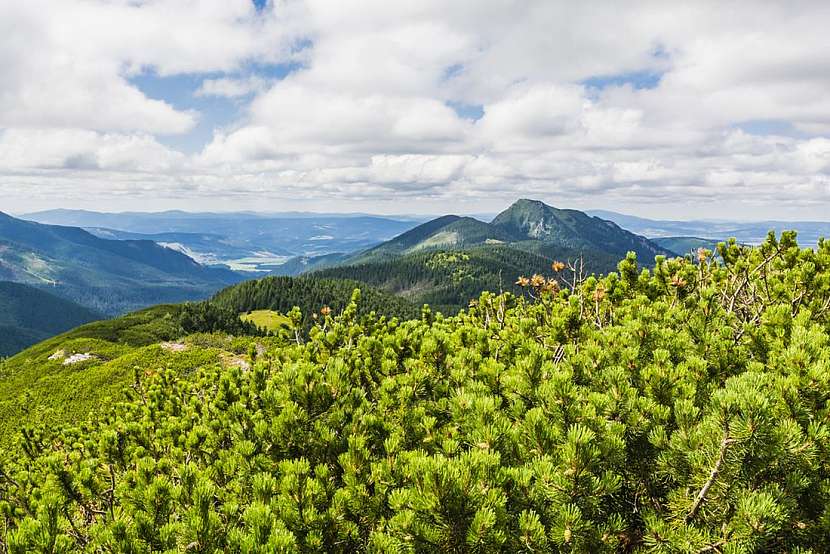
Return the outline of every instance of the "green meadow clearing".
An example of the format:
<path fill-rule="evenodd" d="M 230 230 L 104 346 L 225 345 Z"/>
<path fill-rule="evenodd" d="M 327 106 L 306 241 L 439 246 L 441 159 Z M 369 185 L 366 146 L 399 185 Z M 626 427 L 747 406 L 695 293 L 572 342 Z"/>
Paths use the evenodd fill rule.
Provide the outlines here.
<path fill-rule="evenodd" d="M 274 332 L 278 330 L 282 327 L 288 326 L 290 322 L 288 318 L 276 311 L 270 310 L 255 310 L 248 313 L 241 314 L 240 318 L 244 321 L 250 322 L 261 328 Z"/>

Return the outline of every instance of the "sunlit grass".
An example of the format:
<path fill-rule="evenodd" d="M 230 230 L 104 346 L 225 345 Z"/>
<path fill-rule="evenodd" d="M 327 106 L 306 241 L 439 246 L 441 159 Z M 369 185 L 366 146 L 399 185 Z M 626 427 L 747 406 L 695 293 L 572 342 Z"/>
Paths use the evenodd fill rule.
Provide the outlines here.
<path fill-rule="evenodd" d="M 248 321 L 253 323 L 258 327 L 267 329 L 269 331 L 276 331 L 289 324 L 289 319 L 278 312 L 271 310 L 257 310 L 241 314 L 240 317 L 243 321 Z"/>

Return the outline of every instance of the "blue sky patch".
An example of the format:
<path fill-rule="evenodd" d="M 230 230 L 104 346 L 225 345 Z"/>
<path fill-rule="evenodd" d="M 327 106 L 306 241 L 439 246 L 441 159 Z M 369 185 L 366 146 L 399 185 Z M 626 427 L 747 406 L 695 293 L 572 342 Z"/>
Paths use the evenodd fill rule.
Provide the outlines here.
<path fill-rule="evenodd" d="M 463 72 L 464 68 L 463 64 L 454 64 L 444 69 L 444 74 L 442 78 L 443 81 L 447 81 L 452 79 L 458 76 Z"/>
<path fill-rule="evenodd" d="M 479 120 L 484 114 L 483 106 L 479 104 L 470 104 L 459 102 L 450 101 L 445 103 L 454 110 L 459 117 L 470 120 L 475 121 Z"/>
<path fill-rule="evenodd" d="M 228 98 L 217 96 L 199 96 L 195 94 L 205 80 L 224 78 L 237 79 L 244 79 L 252 75 L 271 81 L 278 81 L 303 67 L 300 63 L 293 62 L 285 64 L 270 64 L 250 63 L 245 66 L 241 73 L 226 74 L 221 72 L 160 76 L 153 72 L 146 72 L 130 78 L 129 82 L 148 97 L 166 102 L 179 111 L 195 110 L 199 113 L 197 124 L 189 133 L 178 135 L 162 135 L 158 137 L 159 142 L 188 154 L 198 152 L 212 139 L 214 130 L 229 126 L 240 119 L 251 96 L 236 98 Z"/>
<path fill-rule="evenodd" d="M 292 62 L 280 64 L 262 64 L 253 62 L 247 65 L 245 69 L 245 73 L 249 73 L 263 78 L 273 80 L 282 80 L 290 74 L 305 67 L 302 63 L 296 62 Z"/>
<path fill-rule="evenodd" d="M 224 74 L 218 73 L 194 75 L 190 74 L 161 77 L 153 73 L 145 73 L 130 79 L 130 83 L 137 87 L 148 97 L 164 101 L 180 111 L 193 110 L 199 112 L 196 126 L 189 133 L 177 135 L 161 135 L 157 137 L 160 142 L 170 147 L 188 154 L 198 152 L 212 139 L 214 130 L 228 125 L 239 118 L 242 106 L 240 102 L 229 98 L 209 96 L 194 96 L 205 79 L 221 78 Z"/>
<path fill-rule="evenodd" d="M 642 71 L 629 72 L 614 75 L 596 76 L 580 81 L 584 86 L 601 90 L 608 87 L 617 87 L 626 85 L 630 85 L 635 89 L 652 89 L 658 86 L 664 73 L 647 70 Z"/>
<path fill-rule="evenodd" d="M 778 119 L 761 119 L 746 121 L 734 124 L 733 128 L 739 129 L 748 134 L 760 136 L 773 135 L 797 138 L 805 138 L 809 135 L 795 128 L 791 122 Z"/>

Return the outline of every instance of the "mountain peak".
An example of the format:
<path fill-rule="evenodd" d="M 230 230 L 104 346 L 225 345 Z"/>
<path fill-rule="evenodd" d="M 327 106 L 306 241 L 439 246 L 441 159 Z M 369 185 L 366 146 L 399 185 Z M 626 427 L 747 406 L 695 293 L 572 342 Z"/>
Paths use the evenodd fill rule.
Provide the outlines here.
<path fill-rule="evenodd" d="M 567 223 L 562 221 L 560 211 L 538 200 L 520 199 L 515 202 L 509 207 L 495 217 L 491 223 L 495 226 L 500 227 L 515 235 L 535 239 L 541 239 L 552 238 L 562 232 Z"/>
<path fill-rule="evenodd" d="M 539 200 L 524 198 L 520 198 L 513 203 L 508 209 L 515 207 L 529 206 L 548 207 L 552 207 Z"/>
<path fill-rule="evenodd" d="M 421 250 L 448 249 L 458 249 L 482 245 L 490 243 L 503 243 L 512 241 L 513 237 L 492 225 L 471 217 L 463 217 L 455 215 L 447 215 L 432 220 L 422 224 L 394 238 L 350 259 L 350 263 L 363 263 L 385 257 L 402 255 Z"/>
<path fill-rule="evenodd" d="M 539 200 L 523 198 L 515 201 L 505 210 L 502 213 L 514 211 L 537 210 L 536 211 L 548 209 L 556 209 Z"/>
<path fill-rule="evenodd" d="M 502 221 L 519 218 L 520 219 L 530 217 L 535 219 L 547 217 L 560 218 L 570 214 L 585 214 L 576 210 L 561 209 L 547 204 L 539 200 L 523 198 L 516 201 L 505 210 L 496 216 L 492 222 L 496 224 L 498 219 Z"/>
<path fill-rule="evenodd" d="M 523 237 L 527 240 L 537 240 L 578 249 L 596 249 L 623 256 L 629 251 L 635 251 L 642 261 L 650 262 L 656 254 L 668 253 L 647 239 L 624 230 L 612 222 L 596 218 L 577 210 L 556 208 L 537 200 L 527 199 L 519 199 L 493 219 L 492 225 L 513 235 Z"/>

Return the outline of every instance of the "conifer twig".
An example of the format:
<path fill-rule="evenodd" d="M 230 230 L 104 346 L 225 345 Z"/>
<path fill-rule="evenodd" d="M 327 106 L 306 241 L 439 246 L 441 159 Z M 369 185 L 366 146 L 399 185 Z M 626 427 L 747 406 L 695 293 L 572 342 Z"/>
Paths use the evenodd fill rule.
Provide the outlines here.
<path fill-rule="evenodd" d="M 707 552 L 711 552 L 713 551 L 717 552 L 721 552 L 720 547 L 724 545 L 726 541 L 721 540 L 706 546 L 699 550 L 698 549 L 698 554 L 703 554 Z"/>
<path fill-rule="evenodd" d="M 734 438 L 729 437 L 728 430 L 721 442 L 717 459 L 708 479 L 698 494 L 689 513 L 686 517 L 686 522 L 695 517 L 707 495 L 709 490 L 719 475 L 722 464 L 723 464 L 728 446 L 734 442 Z"/>
<path fill-rule="evenodd" d="M 750 282 L 750 278 L 757 272 L 763 268 L 777 256 L 781 251 L 780 245 L 775 251 L 767 257 L 753 269 L 746 274 L 742 282 L 735 291 L 731 298 L 727 312 L 730 313 L 733 311 L 737 298 L 742 291 L 743 288 Z"/>

